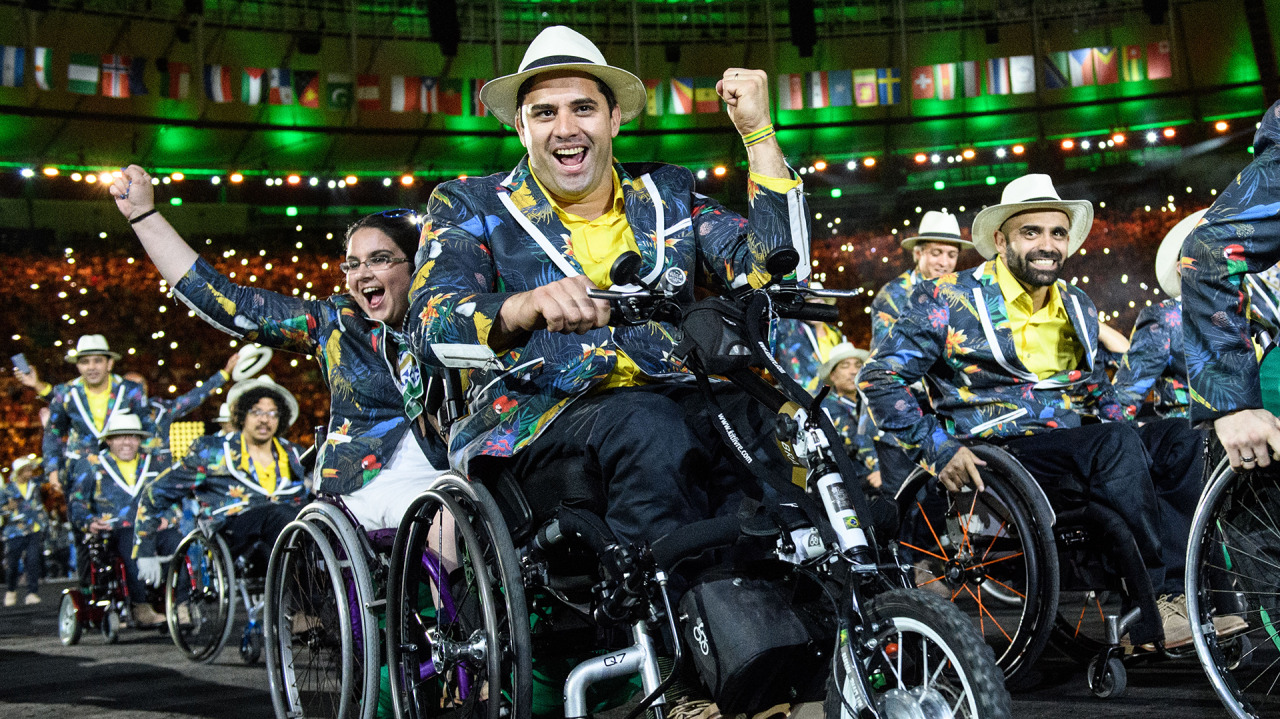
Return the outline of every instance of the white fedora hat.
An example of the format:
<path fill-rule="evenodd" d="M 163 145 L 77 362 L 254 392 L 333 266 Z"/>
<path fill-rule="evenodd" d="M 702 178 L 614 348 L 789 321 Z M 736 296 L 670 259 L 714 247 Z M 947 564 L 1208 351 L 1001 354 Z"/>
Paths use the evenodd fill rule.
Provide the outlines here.
<path fill-rule="evenodd" d="M 273 349 L 255 344 L 244 346 L 238 350 L 239 356 L 237 363 L 231 373 L 231 379 L 237 382 L 249 379 L 266 367 L 273 357 Z"/>
<path fill-rule="evenodd" d="M 221 424 L 231 421 L 230 406 L 229 402 L 225 402 L 220 405 L 218 414 L 215 420 L 216 423 Z"/>
<path fill-rule="evenodd" d="M 263 376 L 237 383 L 229 390 L 226 404 L 229 409 L 229 415 L 234 415 L 236 403 L 245 393 L 252 389 L 265 388 L 283 397 L 289 410 L 289 421 L 284 426 L 285 430 L 289 427 L 298 419 L 299 407 L 297 400 L 291 392 L 276 382 L 269 376 Z"/>
<path fill-rule="evenodd" d="M 972 243 L 965 240 L 961 237 L 958 219 L 955 215 L 937 211 L 928 211 L 923 216 L 916 235 L 904 239 L 901 243 L 903 249 L 910 250 L 922 242 L 941 242 L 955 245 L 962 249 L 974 247 Z"/>
<path fill-rule="evenodd" d="M 127 412 L 116 412 L 110 416 L 99 438 L 104 440 L 110 437 L 126 435 L 135 435 L 146 438 L 150 434 L 144 430 L 140 419 L 137 415 Z"/>
<path fill-rule="evenodd" d="M 1171 298 L 1178 298 L 1181 294 L 1181 282 L 1178 270 L 1181 260 L 1183 243 L 1195 227 L 1199 225 L 1208 208 L 1190 214 L 1181 220 L 1170 229 L 1159 246 L 1155 263 L 1155 272 L 1161 289 Z"/>
<path fill-rule="evenodd" d="M 820 382 L 826 382 L 829 376 L 836 366 L 848 359 L 858 359 L 865 363 L 870 356 L 869 351 L 858 348 L 850 342 L 843 342 L 832 348 L 828 359 L 820 367 L 818 375 Z"/>
<path fill-rule="evenodd" d="M 1062 200 L 1053 185 L 1051 178 L 1044 174 L 1030 174 L 1013 180 L 1004 188 L 1000 204 L 988 207 L 978 213 L 973 222 L 971 235 L 974 246 L 985 259 L 992 259 L 997 254 L 995 246 L 994 233 L 1013 215 L 1032 210 L 1044 209 L 1061 211 L 1069 216 L 1069 240 L 1067 255 L 1073 254 L 1085 242 L 1093 222 L 1093 204 L 1086 200 Z"/>
<path fill-rule="evenodd" d="M 530 43 L 519 66 L 518 72 L 495 79 L 483 85 L 480 94 L 481 101 L 492 114 L 507 125 L 514 126 L 518 109 L 516 96 L 521 85 L 530 77 L 553 70 L 577 70 L 596 77 L 610 87 L 620 108 L 622 124 L 629 122 L 642 112 L 648 100 L 643 82 L 635 75 L 625 70 L 608 65 L 602 54 L 590 40 L 570 27 L 556 25 L 546 28 Z"/>
<path fill-rule="evenodd" d="M 105 336 L 98 334 L 83 335 L 79 338 L 75 349 L 66 356 L 66 362 L 74 364 L 83 356 L 106 356 L 112 359 L 119 359 L 121 355 L 110 350 Z"/>
<path fill-rule="evenodd" d="M 39 460 L 38 456 L 34 454 L 30 454 L 25 456 L 19 457 L 13 460 L 12 465 L 12 475 L 15 476 L 26 467 L 34 464 L 38 464 Z"/>

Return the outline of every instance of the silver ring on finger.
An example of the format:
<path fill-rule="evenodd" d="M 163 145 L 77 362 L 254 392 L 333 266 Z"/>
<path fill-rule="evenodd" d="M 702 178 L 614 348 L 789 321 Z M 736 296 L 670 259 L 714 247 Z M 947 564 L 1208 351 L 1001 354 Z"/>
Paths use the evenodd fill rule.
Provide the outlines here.
<path fill-rule="evenodd" d="M 1241 457 L 1241 462 L 1247 464 L 1256 462 L 1256 456 L 1250 456 L 1248 457 Z"/>

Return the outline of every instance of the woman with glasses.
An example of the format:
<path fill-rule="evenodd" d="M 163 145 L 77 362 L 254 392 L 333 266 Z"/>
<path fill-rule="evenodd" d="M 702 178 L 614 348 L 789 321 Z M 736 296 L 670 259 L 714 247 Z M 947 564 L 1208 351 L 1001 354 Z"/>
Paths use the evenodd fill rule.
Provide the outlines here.
<path fill-rule="evenodd" d="M 399 331 L 406 314 L 419 230 L 416 214 L 406 209 L 368 215 L 351 225 L 344 240 L 345 255 L 339 267 L 344 272 L 347 292 L 312 301 L 232 283 L 195 252 L 155 209 L 152 179 L 142 168 L 131 164 L 111 185 L 110 192 L 174 294 L 213 326 L 246 341 L 318 357 L 331 391 L 329 428 L 317 460 L 315 491 L 343 495 L 344 503 L 367 530 L 396 527 L 408 503 L 448 466 L 443 441 L 423 417 L 424 379 L 417 360 Z"/>

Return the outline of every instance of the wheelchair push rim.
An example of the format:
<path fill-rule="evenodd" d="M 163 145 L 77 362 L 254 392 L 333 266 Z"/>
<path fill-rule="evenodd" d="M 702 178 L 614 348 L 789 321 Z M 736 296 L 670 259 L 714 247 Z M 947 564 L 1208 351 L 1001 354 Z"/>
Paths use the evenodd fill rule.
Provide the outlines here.
<path fill-rule="evenodd" d="M 994 652 L 998 664 L 1010 682 L 1015 683 L 1033 666 L 1047 645 L 1057 610 L 1058 586 L 1057 556 L 1051 533 L 1034 517 L 1034 510 L 1015 487 L 1000 476 L 984 473 L 987 491 L 938 494 L 930 487 L 923 502 L 918 496 L 918 488 L 935 480 L 922 474 L 917 478 L 910 502 L 904 502 L 899 544 L 912 558 L 917 587 L 952 603 L 967 615 Z M 946 503 L 945 511 L 940 511 L 939 499 Z"/>
<path fill-rule="evenodd" d="M 350 610 L 338 560 L 320 529 L 305 521 L 293 521 L 283 530 L 275 545 L 269 564 L 266 588 L 265 637 L 269 684 L 276 717 L 366 717 L 373 712 L 372 702 L 361 702 L 361 686 L 356 677 Z"/>
<path fill-rule="evenodd" d="M 1193 520 L 1187 556 L 1187 605 L 1196 653 L 1217 695 L 1233 718 L 1248 719 L 1280 712 L 1280 474 L 1273 469 L 1237 474 L 1222 460 L 1203 492 Z M 1241 632 L 1219 637 L 1214 626 L 1215 617 L 1238 615 L 1248 624 Z"/>
<path fill-rule="evenodd" d="M 504 524 L 494 519 L 496 507 L 482 487 L 463 486 L 461 478 L 443 482 L 420 495 L 409 510 L 395 542 L 388 600 L 388 654 L 393 698 L 399 716 L 414 717 L 438 714 L 442 707 L 462 715 L 490 718 L 529 716 L 532 677 L 528 669 L 527 611 L 523 599 L 523 587 Z M 443 562 L 440 555 L 453 556 L 453 561 Z M 448 545 L 456 549 L 438 551 Z"/>
<path fill-rule="evenodd" d="M 235 616 L 234 587 L 235 575 L 230 551 L 222 537 L 217 535 L 209 536 L 197 528 L 182 539 L 168 565 L 164 594 L 166 619 L 170 636 L 176 646 L 192 661 L 210 663 L 216 659 L 231 635 Z"/>

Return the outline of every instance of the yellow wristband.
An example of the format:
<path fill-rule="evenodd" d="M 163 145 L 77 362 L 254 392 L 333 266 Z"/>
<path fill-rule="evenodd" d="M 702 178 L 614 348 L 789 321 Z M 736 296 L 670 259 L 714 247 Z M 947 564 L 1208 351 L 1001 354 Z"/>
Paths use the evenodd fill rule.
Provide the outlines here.
<path fill-rule="evenodd" d="M 775 135 L 775 127 L 771 124 L 765 127 L 747 134 L 742 137 L 743 142 L 745 147 L 750 147 L 760 143 Z"/>

